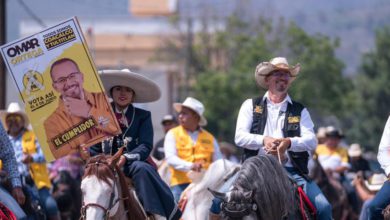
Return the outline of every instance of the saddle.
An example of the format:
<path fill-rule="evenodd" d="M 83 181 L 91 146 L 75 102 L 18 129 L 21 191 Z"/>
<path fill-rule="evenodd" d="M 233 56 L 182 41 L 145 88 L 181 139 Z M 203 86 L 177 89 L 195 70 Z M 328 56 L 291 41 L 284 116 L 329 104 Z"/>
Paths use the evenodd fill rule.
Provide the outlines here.
<path fill-rule="evenodd" d="M 12 211 L 5 206 L 5 205 L 0 202 L 0 219 L 3 220 L 3 219 L 6 220 L 17 220 L 16 216 L 14 215 Z"/>

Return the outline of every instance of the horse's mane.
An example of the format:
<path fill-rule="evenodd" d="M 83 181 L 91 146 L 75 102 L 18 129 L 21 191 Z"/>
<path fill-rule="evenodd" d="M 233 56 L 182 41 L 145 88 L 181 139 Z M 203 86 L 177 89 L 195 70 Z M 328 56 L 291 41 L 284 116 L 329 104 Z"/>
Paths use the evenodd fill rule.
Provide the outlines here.
<path fill-rule="evenodd" d="M 238 204 L 246 202 L 248 199 L 245 193 L 252 191 L 252 199 L 257 205 L 257 215 L 258 219 L 282 219 L 289 213 L 294 212 L 295 208 L 294 203 L 294 192 L 286 172 L 273 156 L 269 155 L 260 155 L 262 156 L 251 157 L 244 162 L 236 180 L 233 185 L 233 189 L 230 193 L 229 202 L 235 202 L 231 204 Z M 230 210 L 234 210 L 236 207 L 229 207 Z M 237 207 L 237 211 L 241 208 L 239 204 Z"/>
<path fill-rule="evenodd" d="M 112 187 L 110 180 L 115 181 L 115 172 L 117 172 L 122 193 L 122 195 L 120 195 L 124 202 L 125 211 L 127 212 L 127 216 L 129 220 L 137 220 L 146 218 L 143 212 L 139 206 L 137 200 L 132 193 L 129 193 L 128 186 L 125 177 L 123 173 L 116 164 L 116 162 L 113 163 L 112 161 L 116 161 L 116 154 L 113 157 L 102 154 L 90 158 L 87 164 L 83 178 L 90 176 L 96 176 L 100 180 L 105 182 Z"/>

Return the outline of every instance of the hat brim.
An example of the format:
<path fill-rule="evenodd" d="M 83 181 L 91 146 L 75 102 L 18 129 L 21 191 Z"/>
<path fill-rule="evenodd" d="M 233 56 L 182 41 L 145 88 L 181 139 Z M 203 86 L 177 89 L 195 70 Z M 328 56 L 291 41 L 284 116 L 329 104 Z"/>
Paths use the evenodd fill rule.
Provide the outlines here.
<path fill-rule="evenodd" d="M 383 184 L 368 184 L 370 183 L 366 180 L 365 179 L 365 184 L 367 188 L 371 191 L 378 191 L 382 188 Z"/>
<path fill-rule="evenodd" d="M 348 151 L 348 155 L 351 157 L 354 157 L 361 156 L 362 152 L 360 151 Z"/>
<path fill-rule="evenodd" d="M 181 103 L 174 103 L 173 106 L 176 112 L 181 112 L 182 108 L 183 107 L 184 107 L 188 108 L 192 110 L 196 113 L 198 113 L 190 106 L 184 105 Z M 205 117 L 202 115 L 197 114 L 200 116 L 199 126 L 205 126 L 207 125 L 207 121 Z"/>
<path fill-rule="evenodd" d="M 108 96 L 111 97 L 110 90 L 115 86 L 122 86 L 131 88 L 135 92 L 135 96 L 134 103 L 141 103 L 152 102 L 158 100 L 161 96 L 161 92 L 159 86 L 151 80 L 139 74 L 126 70 L 100 70 L 99 74 L 102 81 L 105 89 Z"/>
<path fill-rule="evenodd" d="M 299 63 L 294 66 L 286 68 L 287 67 L 282 67 L 276 66 L 272 64 L 269 62 L 261 62 L 257 67 L 255 73 L 255 77 L 256 81 L 262 88 L 267 89 L 268 89 L 268 87 L 265 81 L 265 78 L 272 72 L 276 70 L 282 70 L 290 72 L 290 83 L 294 81 L 298 75 L 300 71 L 300 65 Z"/>
<path fill-rule="evenodd" d="M 3 121 L 3 125 L 6 131 L 7 129 L 8 131 L 8 127 L 6 121 L 6 117 L 11 114 L 17 114 L 22 116 L 24 120 L 24 128 L 28 128 L 29 124 L 30 123 L 26 113 L 22 111 L 12 112 L 7 112 L 6 110 L 2 110 L 1 112 L 0 110 L 0 116 L 2 123 Z"/>

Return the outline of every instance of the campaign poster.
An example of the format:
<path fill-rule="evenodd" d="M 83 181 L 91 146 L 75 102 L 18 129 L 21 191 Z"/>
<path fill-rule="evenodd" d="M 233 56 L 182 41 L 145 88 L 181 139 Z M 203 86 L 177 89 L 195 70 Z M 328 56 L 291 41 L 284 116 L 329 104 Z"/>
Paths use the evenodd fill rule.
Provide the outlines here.
<path fill-rule="evenodd" d="M 79 151 L 80 147 L 89 147 L 121 132 L 120 128 L 108 100 L 80 27 L 76 17 L 73 17 L 38 33 L 1 46 L 1 53 L 22 100 L 33 129 L 48 161 L 62 157 L 72 152 Z"/>

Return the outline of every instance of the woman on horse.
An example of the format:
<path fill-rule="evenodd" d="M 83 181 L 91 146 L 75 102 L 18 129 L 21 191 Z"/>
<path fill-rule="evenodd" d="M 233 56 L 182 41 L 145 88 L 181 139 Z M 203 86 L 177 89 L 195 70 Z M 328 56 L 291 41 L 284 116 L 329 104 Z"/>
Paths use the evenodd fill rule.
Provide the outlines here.
<path fill-rule="evenodd" d="M 119 165 L 123 165 L 125 175 L 131 178 L 135 187 L 137 195 L 144 209 L 148 215 L 158 215 L 171 219 L 180 219 L 181 213 L 174 201 L 173 196 L 168 186 L 162 181 L 150 156 L 153 144 L 153 130 L 150 112 L 133 106 L 132 102 L 139 103 L 143 103 L 155 101 L 159 99 L 161 95 L 159 87 L 154 82 L 139 74 L 132 72 L 127 69 L 122 70 L 107 70 L 99 71 L 100 76 L 106 91 L 113 101 L 111 104 L 123 134 L 116 136 L 110 140 L 94 146 L 88 149 L 91 155 L 96 155 L 100 153 L 109 153 L 113 155 L 120 147 L 125 146 L 124 152 L 120 158 Z M 98 123 L 105 123 L 103 121 Z"/>

